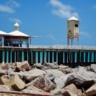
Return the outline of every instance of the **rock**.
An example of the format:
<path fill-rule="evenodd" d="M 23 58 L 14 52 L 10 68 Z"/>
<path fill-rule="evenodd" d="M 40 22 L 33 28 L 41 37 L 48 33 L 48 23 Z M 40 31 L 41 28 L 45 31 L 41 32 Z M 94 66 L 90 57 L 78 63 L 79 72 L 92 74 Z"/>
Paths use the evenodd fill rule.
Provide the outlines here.
<path fill-rule="evenodd" d="M 57 88 L 63 88 L 65 85 L 70 74 L 66 74 L 68 75 L 64 74 L 59 77 L 57 77 L 54 79 L 55 85 L 56 83 Z"/>
<path fill-rule="evenodd" d="M 66 74 L 74 72 L 72 70 L 72 68 L 65 66 L 61 65 L 63 66 L 59 66 L 59 71 L 61 71 Z"/>
<path fill-rule="evenodd" d="M 2 70 L 8 70 L 9 69 L 9 65 L 5 63 L 1 63 L 0 68 L 1 66 Z"/>
<path fill-rule="evenodd" d="M 46 66 L 53 69 L 57 69 L 58 67 L 59 66 L 55 63 L 44 63 L 43 66 Z"/>
<path fill-rule="evenodd" d="M 0 85 L 0 91 L 8 91 L 6 92 L 11 91 L 9 87 L 5 85 Z"/>
<path fill-rule="evenodd" d="M 90 71 L 92 71 L 96 73 L 96 64 L 91 64 L 90 67 Z"/>
<path fill-rule="evenodd" d="M 53 83 L 47 78 L 44 77 L 46 76 L 41 76 L 37 78 L 33 81 L 32 80 L 32 85 L 36 87 L 45 91 L 49 92 L 54 89 L 55 89 L 56 85 Z"/>
<path fill-rule="evenodd" d="M 53 96 L 57 96 L 62 95 L 61 90 L 61 88 L 56 87 L 55 89 L 51 91 L 51 92 Z"/>
<path fill-rule="evenodd" d="M 0 77 L 0 84 L 3 85 L 1 84 L 6 85 L 10 87 L 11 87 L 10 76 L 8 75 L 4 75 Z"/>
<path fill-rule="evenodd" d="M 63 96 L 78 96 L 78 95 L 73 93 L 69 91 L 65 91 L 63 94 Z"/>
<path fill-rule="evenodd" d="M 76 87 L 80 88 L 84 88 L 86 90 L 87 89 L 96 82 L 96 74 L 92 72 L 84 70 L 86 69 L 84 68 L 80 67 L 76 69 L 75 69 L 73 73 L 71 73 L 71 74 L 68 78 L 66 84 L 67 85 L 71 84 L 72 83 L 76 85 Z"/>
<path fill-rule="evenodd" d="M 22 90 L 25 86 L 25 84 L 20 78 L 18 75 L 12 75 L 10 81 L 12 83 L 11 86 L 14 90 L 18 91 Z"/>
<path fill-rule="evenodd" d="M 48 69 L 45 71 L 49 74 L 52 74 L 53 76 L 58 78 L 59 77 L 63 75 L 64 73 L 60 71 L 57 69 Z"/>
<path fill-rule="evenodd" d="M 71 84 L 67 86 L 61 90 L 61 93 L 65 96 L 67 96 L 64 94 L 68 93 L 66 94 L 71 94 L 68 96 L 72 96 L 71 95 L 74 94 L 74 96 L 76 95 L 77 96 L 81 96 L 82 92 L 79 90 L 77 88 L 74 84 Z"/>
<path fill-rule="evenodd" d="M 96 94 L 96 84 L 95 84 L 89 88 L 86 92 L 87 96 L 95 96 Z"/>
<path fill-rule="evenodd" d="M 44 67 L 41 63 L 37 63 L 33 65 L 35 67 L 39 69 L 42 69 Z"/>
<path fill-rule="evenodd" d="M 19 71 L 27 71 L 31 69 L 31 67 L 28 62 L 29 61 L 24 61 L 22 62 L 17 62 L 15 63 L 16 69 L 14 70 Z"/>
<path fill-rule="evenodd" d="M 31 85 L 32 86 L 30 86 L 25 89 L 21 91 L 24 93 L 32 93 L 36 95 L 36 96 L 40 95 L 41 96 L 52 96 L 52 94 L 50 93 L 48 93 L 42 90 L 35 87 Z"/>
<path fill-rule="evenodd" d="M 38 69 L 34 68 L 36 69 L 33 69 L 25 73 L 26 75 L 26 73 L 30 75 L 31 76 L 36 77 L 40 76 L 44 74 L 46 74 L 46 72 L 42 70 Z"/>

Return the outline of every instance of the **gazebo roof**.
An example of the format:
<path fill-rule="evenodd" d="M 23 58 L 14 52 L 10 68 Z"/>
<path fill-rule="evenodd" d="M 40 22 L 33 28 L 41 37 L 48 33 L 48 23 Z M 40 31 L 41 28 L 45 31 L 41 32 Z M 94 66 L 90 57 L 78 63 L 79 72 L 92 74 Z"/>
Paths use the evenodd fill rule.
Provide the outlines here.
<path fill-rule="evenodd" d="M 0 35 L 6 35 L 7 33 L 3 31 L 0 31 Z"/>
<path fill-rule="evenodd" d="M 8 35 L 15 36 L 20 36 L 24 37 L 28 37 L 30 36 L 22 32 L 19 31 L 19 30 L 15 30 L 9 33 L 8 34 Z"/>
<path fill-rule="evenodd" d="M 14 31 L 13 31 L 9 33 L 8 34 L 8 35 L 15 36 L 28 37 L 30 36 L 24 33 L 19 31 L 19 25 L 20 24 L 16 23 L 14 25 Z"/>

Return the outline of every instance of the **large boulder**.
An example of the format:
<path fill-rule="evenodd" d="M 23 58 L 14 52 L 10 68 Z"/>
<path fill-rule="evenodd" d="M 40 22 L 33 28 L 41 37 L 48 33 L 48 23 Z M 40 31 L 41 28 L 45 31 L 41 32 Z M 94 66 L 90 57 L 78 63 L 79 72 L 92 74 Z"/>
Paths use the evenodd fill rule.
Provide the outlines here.
<path fill-rule="evenodd" d="M 2 85 L 6 85 L 10 87 L 11 87 L 10 76 L 8 75 L 2 75 L 0 78 L 0 84 Z"/>
<path fill-rule="evenodd" d="M 90 67 L 90 71 L 92 71 L 96 73 L 96 64 L 91 64 Z"/>
<path fill-rule="evenodd" d="M 71 83 L 75 84 L 78 88 L 84 88 L 86 90 L 87 89 L 96 82 L 96 74 L 94 72 L 86 71 L 86 69 L 82 67 L 79 67 L 75 69 L 73 73 L 71 73 L 71 74 L 68 78 L 66 84 L 67 85 L 71 84 Z"/>
<path fill-rule="evenodd" d="M 41 76 L 37 78 L 33 81 L 32 80 L 32 85 L 33 85 L 38 88 L 43 90 L 49 92 L 55 88 L 56 86 L 54 83 L 44 76 Z"/>
<path fill-rule="evenodd" d="M 77 88 L 74 84 L 71 84 L 67 86 L 61 90 L 61 93 L 65 96 L 67 96 L 64 94 L 71 94 L 68 96 L 72 96 L 71 95 L 74 94 L 73 96 L 81 96 L 82 92 L 79 90 Z"/>
<path fill-rule="evenodd" d="M 47 68 L 57 69 L 58 68 L 58 64 L 56 63 L 45 63 L 42 65 L 49 67 Z"/>
<path fill-rule="evenodd" d="M 31 69 L 31 67 L 28 62 L 29 61 L 24 61 L 22 62 L 17 62 L 15 63 L 16 69 L 14 70 L 19 71 L 27 71 Z"/>
<path fill-rule="evenodd" d="M 9 65 L 6 63 L 1 63 L 0 67 L 1 67 L 2 70 L 8 70 L 9 69 Z"/>
<path fill-rule="evenodd" d="M 25 87 L 25 83 L 22 81 L 18 75 L 12 75 L 10 81 L 12 83 L 11 86 L 14 90 L 18 91 L 23 89 Z"/>
<path fill-rule="evenodd" d="M 4 91 L 2 92 L 6 91 L 9 92 L 7 91 L 11 91 L 9 87 L 5 85 L 0 85 L 0 91 Z"/>
<path fill-rule="evenodd" d="M 21 90 L 25 87 L 25 83 L 22 81 L 18 75 L 10 75 L 12 76 L 6 75 L 4 75 L 0 77 L 0 84 L 6 85 L 10 88 L 12 88 L 17 91 Z"/>
<path fill-rule="evenodd" d="M 86 91 L 87 96 L 95 96 L 96 94 L 96 84 L 95 84 L 92 86 L 87 90 Z"/>
<path fill-rule="evenodd" d="M 32 86 L 30 86 L 25 89 L 21 91 L 24 93 L 31 93 L 37 95 L 35 96 L 40 96 L 38 95 L 43 96 L 52 96 L 52 94 L 46 92 L 31 85 Z M 31 96 L 31 95 L 30 94 L 30 96 Z M 33 95 L 32 94 L 32 96 L 33 96 Z"/>
<path fill-rule="evenodd" d="M 66 74 L 74 72 L 71 70 L 73 69 L 69 67 L 64 65 L 60 65 L 59 67 L 59 71 L 61 71 Z"/>
<path fill-rule="evenodd" d="M 70 75 L 71 74 L 64 74 L 60 76 L 55 78 L 54 81 L 58 89 L 59 88 L 63 88 L 66 84 L 67 80 Z"/>
<path fill-rule="evenodd" d="M 48 69 L 45 71 L 49 74 L 51 74 L 56 78 L 57 76 L 57 78 L 63 75 L 63 74 L 65 74 L 57 69 Z"/>

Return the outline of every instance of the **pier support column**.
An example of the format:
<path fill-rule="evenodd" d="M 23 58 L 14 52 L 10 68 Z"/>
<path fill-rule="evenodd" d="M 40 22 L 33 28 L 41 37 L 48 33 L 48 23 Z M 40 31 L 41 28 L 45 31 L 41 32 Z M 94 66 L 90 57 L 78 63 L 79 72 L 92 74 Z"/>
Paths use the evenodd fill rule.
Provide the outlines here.
<path fill-rule="evenodd" d="M 42 52 L 40 52 L 40 63 L 42 63 L 42 56 L 43 56 Z"/>
<path fill-rule="evenodd" d="M 31 64 L 33 64 L 33 52 L 31 50 Z"/>
<path fill-rule="evenodd" d="M 65 52 L 63 52 L 63 65 L 65 62 Z"/>
<path fill-rule="evenodd" d="M 9 63 L 9 58 L 8 51 L 6 51 L 6 63 Z"/>
<path fill-rule="evenodd" d="M 12 51 L 10 51 L 10 63 L 12 63 Z"/>
<path fill-rule="evenodd" d="M 24 51 L 22 51 L 22 63 L 24 60 Z"/>
<path fill-rule="evenodd" d="M 48 61 L 50 64 L 50 52 L 48 52 Z"/>
<path fill-rule="evenodd" d="M 56 52 L 56 61 L 58 65 L 58 52 Z"/>
<path fill-rule="evenodd" d="M 14 55 L 14 60 L 16 63 L 16 50 L 14 53 L 15 57 Z"/>
<path fill-rule="evenodd" d="M 54 61 L 54 52 L 52 52 L 52 64 Z"/>
<path fill-rule="evenodd" d="M 44 51 L 44 63 L 48 62 L 47 61 L 46 51 L 45 53 Z"/>
<path fill-rule="evenodd" d="M 2 62 L 5 62 L 5 51 L 2 51 Z"/>
<path fill-rule="evenodd" d="M 27 53 L 27 62 L 28 60 L 28 56 L 29 58 L 28 54 L 28 50 Z"/>
<path fill-rule="evenodd" d="M 38 63 L 38 52 L 36 52 L 36 58 L 35 56 L 36 60 L 36 63 Z"/>

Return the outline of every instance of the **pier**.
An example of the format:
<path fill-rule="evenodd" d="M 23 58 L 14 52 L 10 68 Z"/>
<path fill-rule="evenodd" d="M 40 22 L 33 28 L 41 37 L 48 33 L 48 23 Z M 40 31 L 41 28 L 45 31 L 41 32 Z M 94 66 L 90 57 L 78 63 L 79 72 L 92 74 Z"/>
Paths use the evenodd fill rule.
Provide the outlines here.
<path fill-rule="evenodd" d="M 25 46 L 21 47 L 17 47 L 7 46 L 9 47 L 4 46 L 0 47 L 0 63 L 5 62 L 7 63 L 20 62 L 27 60 L 30 64 L 38 63 L 42 63 L 42 64 L 47 62 L 51 63 L 53 62 L 57 62 L 59 64 L 63 64 L 71 66 L 74 66 L 72 67 L 79 65 L 86 65 L 94 63 L 96 63 L 96 47 L 80 46 L 68 46 L 58 45 L 56 46 L 35 46 L 23 47 Z"/>

